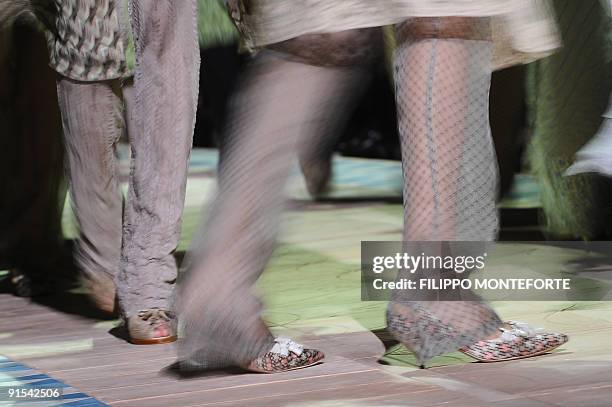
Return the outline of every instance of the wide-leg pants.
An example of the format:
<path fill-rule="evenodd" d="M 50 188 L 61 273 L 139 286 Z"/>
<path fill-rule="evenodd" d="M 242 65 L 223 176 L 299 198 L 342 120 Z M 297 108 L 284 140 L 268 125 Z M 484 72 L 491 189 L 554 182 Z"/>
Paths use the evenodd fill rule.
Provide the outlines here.
<path fill-rule="evenodd" d="M 78 262 L 86 277 L 97 282 L 115 281 L 122 313 L 128 317 L 143 309 L 156 308 L 168 309 L 177 272 L 173 254 L 179 242 L 189 157 L 191 148 L 197 103 L 199 72 L 199 51 L 197 38 L 196 1 L 161 1 L 131 0 L 131 19 L 136 51 L 136 66 L 133 81 L 118 81 L 80 82 L 63 77 L 58 80 L 58 92 L 66 141 L 70 182 L 75 213 L 81 229 L 78 247 Z M 128 196 L 124 206 L 118 182 L 115 146 L 126 128 L 131 150 L 131 163 Z"/>
<path fill-rule="evenodd" d="M 353 94 L 366 82 L 367 71 L 357 68 L 323 67 L 292 61 L 285 54 L 272 51 L 263 51 L 254 60 L 231 104 L 223 164 L 220 169 L 218 194 L 205 214 L 207 220 L 200 236 L 193 245 L 185 278 L 181 282 L 177 297 L 179 314 L 184 326 L 184 338 L 179 349 L 179 358 L 205 369 L 244 364 L 270 349 L 273 338 L 260 315 L 262 305 L 251 289 L 271 257 L 276 241 L 277 227 L 284 203 L 284 187 L 297 154 L 311 154 L 313 148 L 324 144 L 317 138 L 332 135 L 345 120 Z"/>

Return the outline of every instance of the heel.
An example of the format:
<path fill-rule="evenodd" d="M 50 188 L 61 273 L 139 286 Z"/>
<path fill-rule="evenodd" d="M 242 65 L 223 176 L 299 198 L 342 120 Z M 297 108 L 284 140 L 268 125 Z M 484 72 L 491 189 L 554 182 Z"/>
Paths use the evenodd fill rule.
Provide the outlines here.
<path fill-rule="evenodd" d="M 387 309 L 387 323 L 388 329 L 396 340 L 400 342 L 416 355 L 418 365 L 421 369 L 425 368 L 428 361 L 434 357 L 457 349 L 457 346 L 453 346 L 457 335 L 454 329 L 417 305 L 404 306 L 395 304 Z"/>

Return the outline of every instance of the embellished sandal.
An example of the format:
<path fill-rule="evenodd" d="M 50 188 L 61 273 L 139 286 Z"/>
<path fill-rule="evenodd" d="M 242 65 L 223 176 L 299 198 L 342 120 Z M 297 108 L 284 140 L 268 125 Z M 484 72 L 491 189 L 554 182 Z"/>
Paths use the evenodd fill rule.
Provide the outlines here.
<path fill-rule="evenodd" d="M 173 342 L 177 340 L 176 329 L 176 318 L 171 312 L 155 308 L 143 310 L 128 318 L 127 323 L 127 327 L 130 339 L 128 340 L 133 344 L 142 345 L 163 344 Z"/>
<path fill-rule="evenodd" d="M 514 321 L 509 321 L 505 324 L 510 328 L 500 327 L 501 336 L 493 339 L 480 341 L 472 345 L 458 349 L 465 354 L 482 362 L 495 362 L 512 360 L 531 357 L 546 353 L 554 349 L 567 342 L 569 339 L 567 335 L 559 333 L 553 333 L 545 332 L 541 329 L 535 329 L 525 323 Z"/>
<path fill-rule="evenodd" d="M 318 364 L 325 358 L 324 354 L 320 351 L 313 349 L 306 349 L 301 345 L 288 338 L 282 337 L 277 337 L 274 341 L 275 343 L 270 351 L 260 356 L 249 364 L 246 369 L 254 372 L 265 373 L 278 373 L 305 368 Z"/>

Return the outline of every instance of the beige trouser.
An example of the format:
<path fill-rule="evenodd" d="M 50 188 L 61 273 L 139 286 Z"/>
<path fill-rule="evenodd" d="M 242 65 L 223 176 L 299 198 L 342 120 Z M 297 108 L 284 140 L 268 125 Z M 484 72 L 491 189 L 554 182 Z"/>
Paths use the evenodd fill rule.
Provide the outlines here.
<path fill-rule="evenodd" d="M 317 138 L 333 135 L 346 118 L 354 91 L 365 84 L 366 71 L 356 68 L 338 68 L 320 67 L 291 61 L 283 54 L 264 50 L 256 58 L 232 103 L 223 163 L 220 173 L 218 195 L 206 213 L 207 221 L 202 235 L 193 245 L 193 257 L 188 260 L 188 271 L 177 296 L 179 313 L 185 325 L 185 338 L 179 349 L 179 358 L 206 369 L 246 363 L 271 347 L 272 337 L 260 316 L 261 304 L 251 290 L 267 263 L 275 246 L 278 222 L 284 203 L 283 191 L 297 152 L 309 154 L 313 146 L 325 145 Z"/>
<path fill-rule="evenodd" d="M 122 311 L 126 317 L 148 308 L 168 308 L 177 272 L 173 254 L 179 241 L 188 166 L 197 106 L 199 70 L 199 56 L 195 0 L 169 1 L 132 0 L 131 19 L 136 48 L 136 68 L 133 81 L 78 82 L 65 78 L 58 79 L 58 94 L 62 112 L 74 209 L 81 231 L 78 247 L 78 262 L 85 276 L 95 282 L 116 281 L 117 294 Z M 115 147 L 125 128 L 127 132 L 132 154 L 128 196 L 124 208 L 119 186 Z"/>

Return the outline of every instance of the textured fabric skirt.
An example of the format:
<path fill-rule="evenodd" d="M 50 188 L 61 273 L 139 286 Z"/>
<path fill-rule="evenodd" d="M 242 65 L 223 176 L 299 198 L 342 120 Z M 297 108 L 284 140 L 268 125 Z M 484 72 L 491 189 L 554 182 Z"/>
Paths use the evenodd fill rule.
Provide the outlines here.
<path fill-rule="evenodd" d="M 305 0 L 301 1 L 285 0 L 245 0 L 237 10 L 233 10 L 232 14 L 248 46 L 255 49 L 301 36 L 305 34 L 323 34 L 361 28 L 374 27 L 396 24 L 415 17 L 491 17 L 491 26 L 493 42 L 493 68 L 497 69 L 517 64 L 530 62 L 549 54 L 560 46 L 559 36 L 555 28 L 554 14 L 548 0 L 336 0 L 332 2 L 325 0 Z"/>

